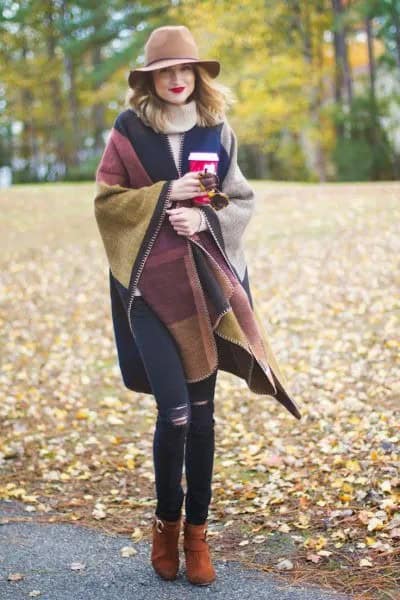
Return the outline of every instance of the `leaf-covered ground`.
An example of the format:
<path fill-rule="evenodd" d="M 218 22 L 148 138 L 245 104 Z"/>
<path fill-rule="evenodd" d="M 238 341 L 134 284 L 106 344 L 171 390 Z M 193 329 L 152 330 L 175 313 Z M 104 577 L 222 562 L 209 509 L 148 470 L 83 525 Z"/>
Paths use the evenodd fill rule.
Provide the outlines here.
<path fill-rule="evenodd" d="M 399 184 L 300 185 L 256 182 L 258 208 L 245 236 L 252 293 L 265 319 L 270 341 L 304 416 L 299 422 L 271 397 L 254 395 L 240 379 L 219 371 L 216 394 L 216 451 L 208 533 L 214 556 L 238 559 L 296 582 L 314 582 L 366 598 L 400 598 L 400 364 L 399 360 L 400 306 Z M 134 394 L 123 387 L 116 358 L 109 303 L 107 262 L 93 213 L 94 185 L 17 186 L 0 192 L 0 333 L 1 355 L 0 394 L 0 498 L 24 501 L 27 514 L 85 524 L 111 532 L 131 533 L 133 541 L 149 536 L 155 502 L 152 439 L 156 410 L 153 396 Z"/>

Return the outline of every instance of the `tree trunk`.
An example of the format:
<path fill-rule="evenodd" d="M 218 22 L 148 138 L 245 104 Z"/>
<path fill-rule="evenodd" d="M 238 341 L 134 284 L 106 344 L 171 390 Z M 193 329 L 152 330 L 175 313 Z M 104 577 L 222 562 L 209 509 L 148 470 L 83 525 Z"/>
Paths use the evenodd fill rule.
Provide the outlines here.
<path fill-rule="evenodd" d="M 347 34 L 347 31 L 343 23 L 343 15 L 344 13 L 343 0 L 331 0 L 335 18 L 334 43 L 336 66 L 336 89 L 335 96 L 338 102 L 339 96 L 341 99 L 341 92 L 343 86 L 346 92 L 347 105 L 350 107 L 352 103 L 353 95 L 353 88 L 351 71 L 348 59 L 347 44 L 346 38 Z"/>
<path fill-rule="evenodd" d="M 367 16 L 365 20 L 366 28 L 367 39 L 368 55 L 368 65 L 370 85 L 370 92 L 371 100 L 374 107 L 376 104 L 376 69 L 374 53 L 373 44 L 373 40 L 371 23 L 372 21 L 371 17 Z"/>
<path fill-rule="evenodd" d="M 376 99 L 376 68 L 373 44 L 372 21 L 372 17 L 368 14 L 365 19 L 365 25 L 367 38 L 368 58 L 368 66 L 370 85 L 370 116 L 372 145 L 374 149 L 374 157 L 378 151 L 382 140 L 381 131 L 378 116 L 378 109 Z M 372 169 L 372 179 L 374 180 L 379 179 L 380 174 L 375 159 Z"/>
<path fill-rule="evenodd" d="M 297 16 L 298 29 L 301 35 L 302 43 L 302 50 L 305 62 L 309 65 L 310 72 L 315 71 L 314 59 L 318 59 L 318 66 L 322 69 L 321 54 L 322 49 L 320 40 L 319 48 L 316 41 L 313 45 L 313 40 L 316 36 L 313 37 L 310 9 L 307 3 L 301 4 L 295 1 L 295 9 Z M 320 118 L 322 106 L 322 79 L 320 75 L 315 85 L 310 85 L 309 98 L 309 119 L 313 127 L 313 131 L 321 132 L 321 125 Z M 305 134 L 312 149 L 312 156 L 311 167 L 316 173 L 320 181 L 326 181 L 326 169 L 324 152 L 320 139 L 311 140 L 309 135 Z"/>
<path fill-rule="evenodd" d="M 56 137 L 54 144 L 58 161 L 62 163 L 65 167 L 68 163 L 68 152 L 64 137 L 65 137 L 65 121 L 63 109 L 63 102 L 60 84 L 58 77 L 52 77 L 50 81 L 51 98 L 51 103 L 53 114 L 52 135 Z M 56 61 L 56 34 L 54 22 L 54 5 L 52 0 L 48 4 L 47 11 L 45 15 L 45 21 L 47 26 L 46 39 L 47 54 L 51 67 Z"/>
<path fill-rule="evenodd" d="M 22 88 L 20 97 L 24 115 L 27 115 L 22 119 L 21 141 L 18 154 L 26 163 L 25 169 L 30 175 L 34 174 L 36 176 L 38 175 L 37 166 L 38 151 L 37 150 L 37 139 L 35 133 L 34 120 L 30 108 L 33 104 L 33 95 L 31 90 L 26 88 Z M 25 61 L 28 53 L 28 45 L 25 37 L 22 43 L 21 54 Z"/>
<path fill-rule="evenodd" d="M 400 18 L 399 14 L 395 5 L 395 1 L 393 0 L 392 1 L 392 10 L 393 22 L 395 30 L 396 53 L 396 61 L 399 68 L 400 70 Z"/>
<path fill-rule="evenodd" d="M 95 152 L 100 153 L 104 145 L 103 137 L 102 136 L 105 129 L 105 108 L 104 103 L 98 102 L 93 105 L 92 110 L 92 116 L 94 131 L 93 129 L 94 144 L 94 148 Z M 102 62 L 102 57 L 101 48 L 98 46 L 93 49 L 92 56 L 92 63 L 94 71 Z M 99 88 L 99 84 L 95 84 L 95 89 Z"/>
<path fill-rule="evenodd" d="M 68 84 L 68 101 L 70 140 L 69 139 L 70 147 L 68 166 L 78 166 L 79 162 L 79 158 L 78 158 L 81 141 L 79 104 L 77 94 L 75 74 L 76 66 L 73 59 L 70 55 L 64 53 L 64 66 Z M 63 22 L 65 23 L 69 17 L 67 10 L 67 4 L 65 0 L 62 0 L 60 7 Z"/>

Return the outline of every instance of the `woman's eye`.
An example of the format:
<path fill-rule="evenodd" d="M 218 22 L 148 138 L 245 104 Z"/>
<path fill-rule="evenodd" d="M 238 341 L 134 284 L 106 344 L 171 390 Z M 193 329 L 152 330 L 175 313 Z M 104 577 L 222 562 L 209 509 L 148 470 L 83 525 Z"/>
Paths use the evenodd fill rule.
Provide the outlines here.
<path fill-rule="evenodd" d="M 162 67 L 164 68 L 160 68 L 159 71 L 160 74 L 164 74 L 173 75 L 174 70 L 170 67 Z M 182 71 L 193 71 L 193 69 L 191 65 L 184 65 L 179 69 Z"/>

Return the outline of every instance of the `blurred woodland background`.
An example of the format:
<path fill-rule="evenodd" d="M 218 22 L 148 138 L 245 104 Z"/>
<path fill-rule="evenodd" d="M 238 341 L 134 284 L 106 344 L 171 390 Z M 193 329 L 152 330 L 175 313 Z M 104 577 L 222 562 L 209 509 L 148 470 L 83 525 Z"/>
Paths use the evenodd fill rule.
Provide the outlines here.
<path fill-rule="evenodd" d="M 163 24 L 185 24 L 193 30 L 203 56 L 222 61 L 221 82 L 231 86 L 238 100 L 228 116 L 239 137 L 241 166 L 247 177 L 282 180 L 315 181 L 363 181 L 400 179 L 400 0 L 214 0 L 150 1 L 136 2 L 81 0 L 0 0 L 0 167 L 8 167 L 14 182 L 92 180 L 109 130 L 117 114 L 123 109 L 129 69 L 143 62 L 143 46 L 151 30 Z"/>

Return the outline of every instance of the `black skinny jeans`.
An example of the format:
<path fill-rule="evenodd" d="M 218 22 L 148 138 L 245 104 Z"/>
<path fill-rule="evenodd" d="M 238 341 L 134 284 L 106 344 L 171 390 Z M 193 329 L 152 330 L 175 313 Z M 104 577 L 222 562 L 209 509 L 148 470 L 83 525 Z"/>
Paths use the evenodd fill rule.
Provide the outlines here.
<path fill-rule="evenodd" d="M 187 486 L 185 505 L 185 515 L 188 523 L 202 524 L 206 521 L 212 494 L 212 476 L 215 444 L 214 423 L 214 397 L 217 374 L 217 370 L 207 378 L 195 383 L 186 383 L 178 346 L 169 331 L 142 297 L 138 296 L 135 300 L 132 318 L 137 344 L 156 401 L 158 412 L 153 441 L 153 456 L 157 497 L 156 516 L 166 520 L 178 520 L 185 495 L 181 484 L 184 461 Z"/>

